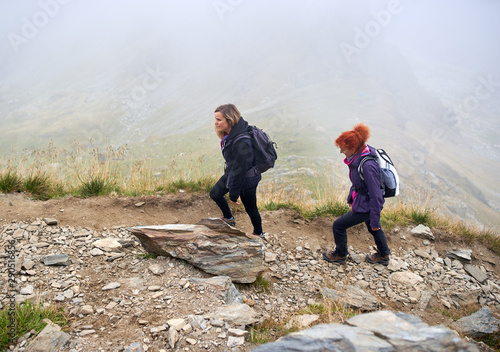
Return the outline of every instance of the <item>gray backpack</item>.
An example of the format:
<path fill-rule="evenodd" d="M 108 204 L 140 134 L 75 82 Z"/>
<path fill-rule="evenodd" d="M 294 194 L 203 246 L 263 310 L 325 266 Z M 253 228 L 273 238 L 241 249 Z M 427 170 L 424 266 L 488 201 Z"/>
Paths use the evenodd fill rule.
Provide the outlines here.
<path fill-rule="evenodd" d="M 376 160 L 380 168 L 380 172 L 381 186 L 383 197 L 386 198 L 393 197 L 399 195 L 399 178 L 398 173 L 391 159 L 386 152 L 382 149 L 376 149 L 377 157 L 365 156 L 360 162 L 358 168 L 358 172 L 362 181 L 364 182 L 363 169 L 364 163 L 368 160 Z"/>

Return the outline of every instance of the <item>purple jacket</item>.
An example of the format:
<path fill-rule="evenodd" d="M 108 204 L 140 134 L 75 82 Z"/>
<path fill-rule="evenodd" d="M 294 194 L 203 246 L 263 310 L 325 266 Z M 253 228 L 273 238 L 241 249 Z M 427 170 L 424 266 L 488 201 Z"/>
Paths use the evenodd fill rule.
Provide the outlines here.
<path fill-rule="evenodd" d="M 358 172 L 358 167 L 362 158 L 367 155 L 376 157 L 376 149 L 368 145 L 349 162 L 347 158 L 343 160 L 349 166 L 349 175 L 352 185 L 350 189 L 347 201 L 351 208 L 353 213 L 370 213 L 370 227 L 380 228 L 380 216 L 385 200 L 382 196 L 379 166 L 375 160 L 367 160 L 363 166 L 363 174 L 366 182 L 362 181 Z"/>

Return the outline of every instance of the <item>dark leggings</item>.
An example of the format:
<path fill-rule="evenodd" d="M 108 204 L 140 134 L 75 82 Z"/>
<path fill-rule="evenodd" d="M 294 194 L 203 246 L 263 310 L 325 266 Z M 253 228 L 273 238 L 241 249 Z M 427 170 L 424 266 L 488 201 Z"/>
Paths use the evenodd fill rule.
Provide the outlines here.
<path fill-rule="evenodd" d="M 336 245 L 335 252 L 340 256 L 345 256 L 348 254 L 347 237 L 347 229 L 360 223 L 365 222 L 367 229 L 374 238 L 377 248 L 381 255 L 385 256 L 390 254 L 390 250 L 388 246 L 385 234 L 382 229 L 375 231 L 372 230 L 370 226 L 370 213 L 354 213 L 351 211 L 334 220 L 333 227 L 333 232 Z"/>
<path fill-rule="evenodd" d="M 240 190 L 240 195 L 241 201 L 244 206 L 245 210 L 249 216 L 253 226 L 254 230 L 253 232 L 258 235 L 262 233 L 262 221 L 257 206 L 256 192 L 257 186 Z M 230 220 L 233 216 L 226 200 L 224 197 L 229 191 L 226 185 L 227 178 L 224 174 L 214 186 L 210 192 L 210 197 L 214 200 L 221 210 L 225 218 Z"/>

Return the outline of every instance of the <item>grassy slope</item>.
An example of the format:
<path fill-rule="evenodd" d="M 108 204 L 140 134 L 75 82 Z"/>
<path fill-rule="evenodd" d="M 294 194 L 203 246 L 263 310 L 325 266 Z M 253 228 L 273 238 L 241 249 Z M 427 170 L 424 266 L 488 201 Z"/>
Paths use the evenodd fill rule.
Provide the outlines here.
<path fill-rule="evenodd" d="M 346 186 L 346 173 L 342 166 L 342 159 L 333 145 L 334 138 L 341 132 L 351 128 L 355 123 L 365 122 L 373 129 L 369 144 L 387 149 L 401 173 L 403 190 L 421 189 L 423 193 L 431 194 L 440 208 L 452 208 L 467 220 L 467 215 L 460 203 L 467 203 L 479 220 L 491 226 L 500 227 L 499 213 L 480 201 L 486 197 L 500 202 L 496 197 L 500 194 L 500 186 L 495 180 L 498 168 L 481 155 L 462 146 L 460 138 L 451 138 L 430 147 L 422 141 L 429 139 L 429 132 L 441 126 L 434 124 L 425 107 L 425 101 L 417 101 L 422 92 L 409 83 L 406 91 L 398 95 L 375 76 L 368 78 L 361 73 L 348 76 L 334 70 L 323 77 L 309 76 L 300 73 L 286 77 L 276 76 L 272 67 L 260 63 L 256 66 L 264 68 L 260 76 L 251 77 L 248 81 L 235 82 L 227 88 L 238 93 L 229 96 L 244 96 L 243 102 L 235 101 L 248 121 L 265 129 L 279 145 L 278 167 L 267 174 L 265 179 L 283 183 L 307 184 L 317 197 L 324 193 L 322 184 L 340 188 Z M 148 167 L 150 173 L 172 173 L 182 177 L 197 177 L 203 174 L 219 174 L 224 166 L 212 127 L 212 118 L 209 109 L 213 108 L 215 95 L 210 95 L 212 79 L 200 80 L 196 72 L 181 71 L 178 75 L 166 79 L 167 83 L 151 93 L 152 105 L 158 107 L 142 117 L 134 115 L 147 112 L 147 104 L 131 111 L 131 118 L 137 120 L 124 124 L 122 120 L 129 93 L 140 81 L 122 78 L 123 86 L 118 89 L 105 85 L 57 94 L 40 91 L 35 109 L 29 100 L 14 102 L 5 99 L 0 104 L 2 111 L 11 111 L 0 134 L 0 150 L 5 151 L 4 158 L 12 157 L 12 152 L 27 148 L 45 147 L 51 141 L 64 148 L 73 138 L 86 144 L 91 137 L 95 145 L 102 145 L 107 141 L 113 145 L 128 144 L 130 152 L 125 163 L 138 169 Z M 421 151 L 426 161 L 422 167 L 411 162 L 411 153 Z M 194 96 L 197 104 L 183 104 L 181 96 Z M 181 87 L 180 76 L 185 77 L 191 90 Z M 437 176 L 438 182 L 429 182 L 429 172 Z M 111 98 L 106 89 L 115 89 Z M 305 172 L 302 168 L 313 169 L 313 174 Z M 398 72 L 408 75 L 402 66 Z M 218 76 L 216 71 L 205 78 Z M 227 99 L 218 97 L 217 104 Z M 205 93 L 209 96 L 199 100 Z"/>

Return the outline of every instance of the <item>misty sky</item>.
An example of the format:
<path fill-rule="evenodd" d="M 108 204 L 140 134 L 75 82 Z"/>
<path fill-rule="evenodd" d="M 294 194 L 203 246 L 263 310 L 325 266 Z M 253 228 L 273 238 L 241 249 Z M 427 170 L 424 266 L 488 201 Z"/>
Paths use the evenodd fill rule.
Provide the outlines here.
<path fill-rule="evenodd" d="M 343 92 L 332 92 L 331 82 L 335 79 L 353 79 L 355 74 L 368 76 L 351 95 L 361 93 L 370 86 L 370 75 L 383 84 L 394 76 L 402 81 L 385 88 L 391 90 L 396 104 L 404 99 L 413 100 L 411 96 L 402 97 L 400 93 L 412 90 L 405 86 L 413 72 L 423 69 L 426 75 L 429 67 L 452 68 L 453 73 L 441 82 L 431 82 L 438 99 L 461 103 L 466 96 L 473 93 L 479 79 L 486 77 L 491 81 L 487 92 L 500 93 L 500 0 L 374 0 L 370 1 L 320 0 L 175 0 L 100 0 L 0 0 L 0 104 L 5 103 L 2 112 L 12 120 L 19 116 L 29 118 L 24 107 L 33 105 L 35 113 L 40 106 L 49 114 L 53 98 L 62 95 L 77 97 L 86 96 L 103 101 L 100 112 L 110 99 L 127 109 L 120 122 L 130 127 L 130 121 L 146 121 L 147 116 L 162 114 L 176 119 L 190 112 L 183 104 L 192 100 L 194 106 L 193 119 L 223 101 L 244 102 L 247 108 L 262 105 L 304 87 L 312 87 L 302 105 L 307 106 L 317 92 L 329 91 L 338 96 Z M 131 100 L 138 85 L 147 95 L 150 111 L 139 106 L 132 112 L 123 102 L 124 93 Z M 336 110 L 325 94 L 317 114 Z M 77 106 L 79 112 L 93 109 L 87 105 Z M 401 53 L 411 58 L 405 66 Z M 424 62 L 425 66 L 409 67 Z M 377 112 L 373 111 L 372 118 L 376 120 Z M 161 85 L 161 89 L 148 89 Z"/>
<path fill-rule="evenodd" d="M 104 119 L 121 113 L 120 123 L 129 129 L 143 129 L 148 118 L 160 114 L 176 120 L 189 114 L 193 121 L 225 100 L 244 105 L 244 109 L 268 109 L 283 96 L 300 100 L 304 108 L 313 103 L 318 116 L 339 108 L 336 98 L 345 92 L 331 88 L 334 80 L 350 79 L 357 88 L 344 94 L 378 94 L 380 87 L 370 87 L 373 78 L 388 89 L 399 112 L 393 115 L 398 119 L 410 107 L 399 104 L 402 100 L 412 103 L 417 75 L 437 99 L 459 107 L 467 96 L 473 94 L 480 79 L 490 80 L 480 88 L 490 96 L 500 93 L 500 0 L 356 0 L 188 0 L 107 0 L 0 0 L 0 118 L 7 116 L 10 122 L 20 117 L 26 120 L 38 115 L 47 116 L 57 110 L 61 131 L 66 130 L 71 122 L 66 115 L 73 114 L 71 118 L 81 121 L 87 111 L 98 110 Z M 72 99 L 88 98 L 71 112 Z M 385 108 L 369 113 L 375 121 Z M 18 136 L 25 135 L 27 128 L 18 124 Z M 60 96 L 68 97 L 55 106 L 51 103 Z M 137 106 L 135 96 L 148 96 Z M 108 101 L 123 111 L 115 114 Z M 308 97 L 298 91 L 308 88 Z M 483 98 L 481 108 L 489 108 Z M 101 101 L 99 107 L 88 102 Z M 193 101 L 191 110 L 185 105 Z"/>
<path fill-rule="evenodd" d="M 251 0 L 230 0 L 147 1 L 116 0 L 112 1 L 54 0 L 24 1 L 2 0 L 0 4 L 0 59 L 2 63 L 0 82 L 14 72 L 30 72 L 38 69 L 47 73 L 72 64 L 85 65 L 94 59 L 105 55 L 113 60 L 126 59 L 126 55 L 134 55 L 145 46 L 155 48 L 177 62 L 185 61 L 211 66 L 222 58 L 223 62 L 250 57 L 257 61 L 259 56 L 286 46 L 286 55 L 294 51 L 309 50 L 317 56 L 318 47 L 325 46 L 339 49 L 342 42 L 355 47 L 356 28 L 373 36 L 370 41 L 386 40 L 411 49 L 431 59 L 485 71 L 498 72 L 500 28 L 500 2 L 493 0 L 467 0 L 369 1 L 281 0 L 277 1 Z M 343 32 L 337 37 L 329 31 Z M 304 39 L 309 44 L 304 47 Z"/>

